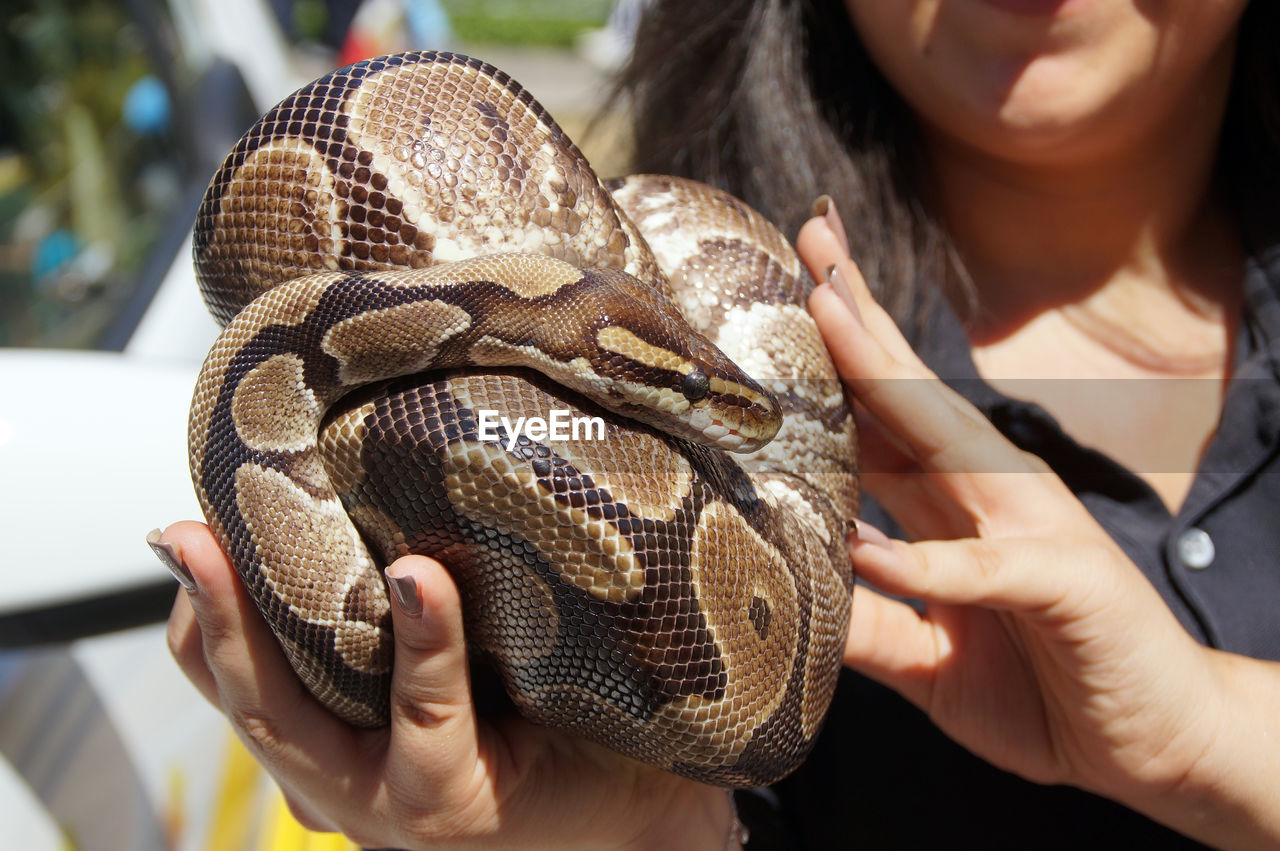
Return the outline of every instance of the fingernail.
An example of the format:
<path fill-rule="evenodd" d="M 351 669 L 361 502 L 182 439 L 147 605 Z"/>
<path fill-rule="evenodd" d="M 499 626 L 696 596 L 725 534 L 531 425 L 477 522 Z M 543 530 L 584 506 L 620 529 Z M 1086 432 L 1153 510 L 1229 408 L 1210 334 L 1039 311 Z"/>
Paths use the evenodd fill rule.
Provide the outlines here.
<path fill-rule="evenodd" d="M 832 265 L 827 271 L 826 279 L 836 293 L 845 304 L 859 324 L 863 324 L 862 316 L 847 282 L 838 265 Z"/>
<path fill-rule="evenodd" d="M 852 525 L 853 527 L 849 535 L 849 545 L 853 547 L 862 544 L 868 544 L 882 549 L 891 550 L 892 546 L 891 539 L 879 529 L 864 521 L 854 520 Z"/>
<path fill-rule="evenodd" d="M 826 221 L 829 228 L 837 238 L 838 242 L 845 254 L 849 255 L 850 251 L 847 234 L 837 208 L 832 198 L 828 195 L 824 194 L 817 199 L 812 207 L 813 215 L 823 217 Z"/>
<path fill-rule="evenodd" d="M 411 617 L 418 617 L 422 612 L 422 606 L 419 595 L 417 581 L 411 576 L 395 576 L 387 575 L 388 587 L 397 604 L 405 614 Z"/>
<path fill-rule="evenodd" d="M 153 529 L 146 535 L 146 540 L 151 549 L 179 583 L 189 593 L 194 593 L 199 589 L 194 576 L 183 560 L 180 549 L 176 544 L 159 540 L 162 534 L 160 529 Z"/>

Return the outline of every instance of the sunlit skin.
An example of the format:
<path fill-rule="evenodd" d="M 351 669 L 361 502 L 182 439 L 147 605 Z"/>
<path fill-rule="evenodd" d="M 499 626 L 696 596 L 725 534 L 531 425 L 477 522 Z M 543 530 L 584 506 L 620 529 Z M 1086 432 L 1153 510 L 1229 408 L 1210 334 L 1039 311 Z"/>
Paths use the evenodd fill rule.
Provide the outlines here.
<path fill-rule="evenodd" d="M 1172 508 L 1182 502 L 1203 446 L 1215 427 L 1239 309 L 1240 252 L 1238 238 L 1211 184 L 1215 147 L 1230 80 L 1235 26 L 1246 4 L 1240 0 L 1140 2 L 1129 0 L 1077 0 L 1021 4 L 1053 10 L 1047 14 L 1013 13 L 987 0 L 924 0 L 895 3 L 847 0 L 855 25 L 877 62 L 920 118 L 940 210 L 983 307 L 971 332 L 978 370 L 1000 388 L 1043 405 L 1080 441 L 1101 448 L 1144 476 Z M 1080 392 L 1106 392 L 1102 384 L 1020 381 L 1029 378 L 1168 378 L 1206 380 L 1144 384 L 1145 405 L 1134 406 L 1123 396 L 1084 400 Z"/>
<path fill-rule="evenodd" d="M 1014 14 L 987 0 L 845 0 L 856 29 L 876 63 L 920 119 L 937 132 L 1007 165 L 1097 168 L 1101 162 L 1122 160 L 1141 149 L 1162 147 L 1191 128 L 1169 123 L 1195 115 L 1208 125 L 1203 135 L 1216 136 L 1215 116 L 1229 75 L 1233 31 L 1247 3 L 1240 0 L 1085 0 L 1040 5 L 1055 8 L 1051 14 Z"/>
<path fill-rule="evenodd" d="M 933 378 L 890 319 L 873 301 L 837 230 L 820 217 L 802 228 L 796 246 L 815 277 L 834 265 L 840 274 L 816 290 L 810 305 L 864 424 L 864 488 L 904 526 L 914 542 L 892 541 L 866 525 L 850 547 L 854 570 L 878 589 L 924 601 L 924 613 L 865 587 L 855 594 L 845 663 L 901 692 L 951 736 L 991 763 L 1035 781 L 1067 784 L 1097 792 L 1210 844 L 1240 848 L 1280 846 L 1280 665 L 1202 648 L 1178 624 L 1155 590 L 1045 464 L 1013 447 L 974 408 Z M 847 0 L 859 33 L 921 120 L 938 203 L 983 307 L 972 335 L 978 367 L 995 383 L 1040 376 L 1199 376 L 1221 383 L 1239 301 L 1239 245 L 1211 188 L 1210 175 L 1235 27 L 1244 3 L 1224 0 Z M 344 830 L 366 845 L 408 847 L 734 848 L 724 793 L 630 764 L 583 743 L 518 722 L 496 725 L 476 718 L 470 699 L 457 591 L 439 565 L 421 556 L 400 559 L 387 574 L 408 581 L 416 611 L 393 606 L 397 647 L 391 730 L 366 733 L 343 727 L 307 697 L 237 584 L 206 527 L 187 522 L 166 529 L 199 587 L 179 597 L 170 622 L 170 645 L 188 677 L 233 719 L 307 825 Z M 1148 462 L 1134 437 L 1178 401 L 1157 396 L 1104 430 L 1050 392 L 1040 400 L 1076 435 L 1135 465 Z M 1216 390 L 1204 416 L 1165 450 L 1190 466 L 1217 416 Z M 1171 506 L 1181 500 L 1189 475 L 1149 478 Z"/>

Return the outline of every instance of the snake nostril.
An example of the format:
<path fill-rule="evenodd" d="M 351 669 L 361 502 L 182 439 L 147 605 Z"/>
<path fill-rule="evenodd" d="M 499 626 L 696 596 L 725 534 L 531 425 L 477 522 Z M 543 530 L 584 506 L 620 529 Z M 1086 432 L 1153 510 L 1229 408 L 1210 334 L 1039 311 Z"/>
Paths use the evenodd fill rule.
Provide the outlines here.
<path fill-rule="evenodd" d="M 708 376 L 700 370 L 695 369 L 684 376 L 679 389 L 689 402 L 698 402 L 709 394 L 710 384 Z"/>

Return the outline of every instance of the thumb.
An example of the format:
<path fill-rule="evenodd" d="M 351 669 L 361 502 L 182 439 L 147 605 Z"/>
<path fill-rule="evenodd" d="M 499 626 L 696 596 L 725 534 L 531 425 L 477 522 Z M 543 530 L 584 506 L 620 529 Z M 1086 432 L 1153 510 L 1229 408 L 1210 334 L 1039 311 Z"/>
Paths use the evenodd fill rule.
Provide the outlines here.
<path fill-rule="evenodd" d="M 463 762 L 476 754 L 476 723 L 471 697 L 460 598 L 451 576 L 439 562 L 423 556 L 404 556 L 385 570 L 391 595 L 395 644 L 395 659 L 391 690 L 391 735 L 409 758 L 414 750 L 440 765 L 442 748 L 457 751 L 449 755 Z"/>

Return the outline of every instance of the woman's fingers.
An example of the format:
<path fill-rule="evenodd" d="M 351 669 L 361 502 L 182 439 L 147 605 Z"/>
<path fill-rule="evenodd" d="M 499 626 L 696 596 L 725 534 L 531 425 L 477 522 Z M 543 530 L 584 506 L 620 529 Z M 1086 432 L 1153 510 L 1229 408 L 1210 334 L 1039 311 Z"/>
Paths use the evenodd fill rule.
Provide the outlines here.
<path fill-rule="evenodd" d="M 1064 614 L 1064 607 L 1102 584 L 1120 581 L 1113 569 L 1116 554 L 1112 545 L 1102 540 L 1081 540 L 1067 549 L 1060 543 L 1051 544 L 1034 538 L 968 539 L 948 541 L 926 541 L 910 544 L 899 541 L 879 544 L 860 542 L 853 547 L 854 570 L 867 581 L 889 593 L 944 605 L 978 606 L 985 609 L 1017 612 L 1024 615 L 1058 617 Z M 1064 575 L 1064 568 L 1070 568 L 1071 575 Z"/>
<path fill-rule="evenodd" d="M 880 427 L 881 435 L 871 433 L 864 449 L 865 486 L 915 535 L 950 538 L 977 534 L 1004 520 L 1024 521 L 1044 509 L 1043 495 L 1031 477 L 1002 475 L 1040 472 L 969 403 L 944 384 L 920 361 L 893 321 L 874 300 L 830 222 L 832 210 L 829 204 L 825 215 L 807 221 L 796 241 L 799 252 L 810 267 L 829 262 L 834 268 L 830 283 L 819 286 L 810 298 L 810 308 L 842 379 L 858 402 Z"/>
<path fill-rule="evenodd" d="M 980 413 L 921 366 L 913 354 L 907 362 L 894 355 L 860 325 L 829 286 L 821 286 L 812 295 L 809 305 L 841 377 L 871 414 L 899 439 L 910 455 L 928 471 L 964 472 L 987 469 L 986 465 L 957 463 L 973 457 L 979 441 L 993 442 L 982 450 L 1000 449 L 1017 460 L 1017 450 L 1006 442 Z"/>
<path fill-rule="evenodd" d="M 471 700 L 467 679 L 466 654 L 459 595 L 450 577 L 439 561 L 422 556 L 405 556 L 387 568 L 386 575 L 393 602 L 394 631 L 396 640 L 396 666 L 392 685 L 393 723 L 406 723 L 431 730 L 455 723 L 461 709 L 471 709 Z"/>
<path fill-rule="evenodd" d="M 178 621 L 170 627 L 170 643 L 179 664 L 205 694 L 213 687 L 213 700 L 234 723 L 237 731 L 268 769 L 304 797 L 317 800 L 352 797 L 355 790 L 367 784 L 366 772 L 372 769 L 353 758 L 358 752 L 357 733 L 326 710 L 307 693 L 207 527 L 196 523 L 179 523 L 169 528 L 159 537 L 195 581 L 196 590 L 174 608 Z M 333 766 L 341 766 L 345 771 L 335 774 Z M 198 625 L 199 639 L 191 632 Z"/>
<path fill-rule="evenodd" d="M 926 616 L 907 604 L 860 586 L 855 592 L 844 663 L 899 692 L 915 704 L 928 710 L 939 670 L 950 661 L 957 639 L 963 645 L 967 639 L 951 634 L 958 621 L 943 614 L 983 609 L 1010 612 L 1035 620 L 1066 622 L 1095 590 L 1112 588 L 1124 579 L 1111 570 L 1116 555 L 1103 543 L 1075 545 L 1066 553 L 1062 547 L 1031 539 L 931 541 L 912 544 L 890 540 L 868 524 L 859 524 L 860 538 L 852 543 L 852 562 L 858 575 L 885 593 L 924 601 L 930 613 Z M 1063 566 L 1069 566 L 1073 575 L 1064 575 Z"/>
<path fill-rule="evenodd" d="M 835 207 L 828 205 L 826 216 L 811 219 L 803 225 L 797 237 L 796 246 L 802 260 L 816 281 L 829 283 L 856 318 L 894 355 L 905 361 L 918 361 L 890 316 L 876 302 L 858 266 L 849 256 L 846 242 L 833 230 L 830 220 Z"/>
<path fill-rule="evenodd" d="M 929 477 L 929 486 L 955 505 L 970 521 L 958 527 L 924 530 L 932 537 L 961 537 L 1005 528 L 1042 529 L 1046 519 L 1059 504 L 1060 489 L 1048 485 L 1051 477 L 1042 463 L 1033 463 L 1026 454 L 1009 442 L 978 410 L 926 370 L 912 354 L 907 363 L 888 351 L 856 321 L 830 287 L 821 285 L 810 298 L 810 308 L 842 378 L 861 404 L 873 415 Z M 901 487 L 912 473 L 867 482 L 889 488 Z M 872 492 L 887 503 L 895 500 L 895 494 Z"/>
<path fill-rule="evenodd" d="M 171 653 L 184 673 L 205 699 L 220 710 L 221 704 L 214 675 L 205 659 L 203 639 L 190 597 L 201 592 L 178 544 L 165 540 L 165 534 L 158 529 L 148 534 L 147 541 L 157 555 L 182 585 L 177 594 L 167 625 L 167 642 Z M 186 526 L 199 527 L 200 524 L 184 522 L 171 527 L 168 534 L 170 538 L 184 538 L 188 535 L 184 530 Z M 199 534 L 198 529 L 193 529 L 190 534 Z"/>
<path fill-rule="evenodd" d="M 477 797 L 477 784 L 486 782 L 481 772 L 473 770 L 480 765 L 477 722 L 471 697 L 460 598 L 451 577 L 439 562 L 422 556 L 407 556 L 394 562 L 386 571 L 393 606 L 396 661 L 391 692 L 392 713 L 388 781 L 394 791 L 402 787 L 407 796 L 448 810 Z M 415 815 L 430 816 L 420 809 Z"/>
<path fill-rule="evenodd" d="M 808 221 L 796 241 L 807 263 L 829 262 L 836 267 L 830 286 L 819 286 L 810 300 L 811 309 L 841 375 L 858 398 L 925 470 L 942 472 L 1023 471 L 1022 454 L 1006 441 L 974 407 L 944 384 L 921 362 L 890 317 L 873 299 L 855 264 L 844 255 L 840 241 L 829 223 L 830 207 L 827 216 Z M 994 467 L 982 462 L 990 460 L 1003 460 L 1006 465 Z"/>
<path fill-rule="evenodd" d="M 844 664 L 898 692 L 917 706 L 926 707 L 938 661 L 938 628 L 905 602 L 886 597 L 869 588 L 859 586 L 852 596 L 852 607 L 844 657 Z"/>
<path fill-rule="evenodd" d="M 836 271 L 829 284 L 820 285 L 811 296 L 810 307 L 840 375 L 859 404 L 880 431 L 868 431 L 863 453 L 864 485 L 914 537 L 955 538 L 1011 530 L 1042 532 L 1061 520 L 1067 490 L 1041 460 L 1025 454 L 1006 439 L 976 408 L 936 377 L 919 359 L 887 313 L 876 303 L 829 222 L 831 208 L 826 215 L 806 222 L 796 243 L 808 265 L 831 262 Z"/>
<path fill-rule="evenodd" d="M 233 721 L 239 733 L 281 785 L 291 808 L 309 825 L 339 830 L 380 846 L 391 836 L 468 833 L 468 816 L 482 826 L 493 819 L 491 778 L 481 757 L 471 699 L 459 595 L 448 573 L 436 561 L 415 555 L 401 559 L 387 569 L 396 647 L 391 690 L 391 727 L 368 731 L 354 730 L 320 705 L 304 688 L 206 526 L 185 522 L 166 531 L 152 544 L 196 584 L 195 592 L 181 594 L 170 625 L 170 643 L 184 672 Z"/>

